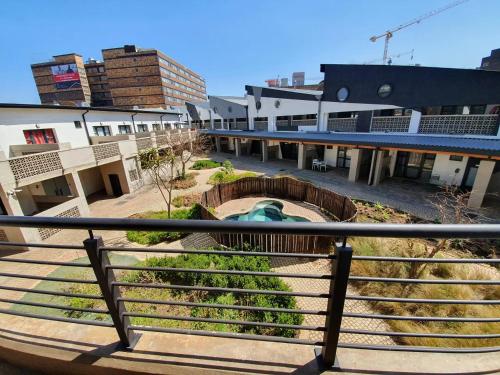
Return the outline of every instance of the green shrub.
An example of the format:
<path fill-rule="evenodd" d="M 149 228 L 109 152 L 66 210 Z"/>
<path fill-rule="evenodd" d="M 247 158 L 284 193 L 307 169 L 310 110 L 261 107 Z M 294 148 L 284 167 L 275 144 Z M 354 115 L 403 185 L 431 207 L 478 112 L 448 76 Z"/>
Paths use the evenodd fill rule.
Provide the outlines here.
<path fill-rule="evenodd" d="M 151 245 L 166 241 L 170 242 L 175 241 L 187 235 L 186 233 L 172 232 L 160 232 L 138 231 L 127 231 L 126 236 L 129 241 L 145 245 Z M 190 209 L 186 209 L 172 210 L 170 219 L 180 220 L 193 219 L 200 219 L 200 212 L 199 205 L 193 205 Z M 168 215 L 167 211 L 159 211 L 155 212 L 149 212 L 136 216 L 140 218 L 155 219 L 168 219 Z"/>
<path fill-rule="evenodd" d="M 233 174 L 234 172 L 234 167 L 231 161 L 227 160 L 226 160 L 222 163 L 223 171 L 227 174 Z"/>
<path fill-rule="evenodd" d="M 201 199 L 201 193 L 193 193 L 189 194 L 183 195 L 173 198 L 172 203 L 176 208 L 185 207 L 190 207 L 195 204 L 199 203 Z"/>
<path fill-rule="evenodd" d="M 152 271 L 138 271 L 127 275 L 127 281 L 136 282 L 151 282 L 183 285 L 266 290 L 289 291 L 289 287 L 278 277 L 246 276 L 189 272 Z M 149 258 L 141 264 L 150 267 L 232 270 L 269 272 L 271 268 L 269 257 L 234 256 L 186 254 L 175 257 Z M 196 294 L 197 302 L 214 304 L 241 305 L 292 309 L 296 308 L 296 299 L 290 296 L 258 295 L 250 295 L 214 292 L 207 292 L 201 293 L 183 290 L 172 290 L 172 294 L 176 299 L 189 300 Z M 190 315 L 194 317 L 221 319 L 241 320 L 300 325 L 304 319 L 302 315 L 289 313 L 237 310 L 221 308 L 200 308 L 191 309 Z M 295 330 L 282 328 L 229 324 L 229 325 L 213 323 L 196 322 L 191 326 L 196 329 L 200 329 L 283 336 L 288 337 L 295 337 Z"/>
<path fill-rule="evenodd" d="M 206 159 L 202 160 L 198 160 L 194 162 L 190 169 L 196 170 L 211 169 L 216 168 L 221 166 L 221 163 L 212 160 Z"/>
<path fill-rule="evenodd" d="M 212 174 L 209 178 L 208 183 L 214 185 L 222 183 L 226 183 L 233 182 L 239 179 L 246 177 L 256 177 L 257 175 L 256 173 L 252 172 L 246 172 L 238 174 L 234 173 L 230 174 L 228 174 L 223 171 L 219 171 Z"/>

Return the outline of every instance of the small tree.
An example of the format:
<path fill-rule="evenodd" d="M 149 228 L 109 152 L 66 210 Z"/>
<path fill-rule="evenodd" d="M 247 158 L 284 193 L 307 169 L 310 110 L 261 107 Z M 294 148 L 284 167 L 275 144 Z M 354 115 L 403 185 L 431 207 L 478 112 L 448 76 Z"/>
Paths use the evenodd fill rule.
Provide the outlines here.
<path fill-rule="evenodd" d="M 180 166 L 180 171 L 178 171 L 179 178 L 186 179 L 186 170 L 187 164 L 191 161 L 193 157 L 197 156 L 201 156 L 205 154 L 211 148 L 210 139 L 204 135 L 196 133 L 191 133 L 192 137 L 190 141 L 181 138 L 179 142 L 172 145 L 176 157 Z"/>
<path fill-rule="evenodd" d="M 139 154 L 141 166 L 150 176 L 153 184 L 157 187 L 161 195 L 167 206 L 167 217 L 171 218 L 172 194 L 175 177 L 175 172 L 177 161 L 175 155 L 171 149 L 159 150 L 156 148 L 151 148 Z"/>

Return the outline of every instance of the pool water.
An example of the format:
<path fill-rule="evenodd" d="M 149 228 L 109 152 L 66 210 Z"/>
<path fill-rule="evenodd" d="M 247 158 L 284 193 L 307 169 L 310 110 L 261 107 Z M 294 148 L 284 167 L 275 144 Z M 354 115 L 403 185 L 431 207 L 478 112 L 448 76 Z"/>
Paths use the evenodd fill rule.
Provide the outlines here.
<path fill-rule="evenodd" d="M 246 221 L 269 222 L 273 221 L 292 222 L 309 222 L 310 220 L 297 216 L 293 216 L 287 215 L 282 212 L 283 206 L 282 202 L 271 200 L 265 200 L 257 203 L 249 212 L 242 214 L 236 214 L 228 216 L 223 220 L 234 221 Z"/>

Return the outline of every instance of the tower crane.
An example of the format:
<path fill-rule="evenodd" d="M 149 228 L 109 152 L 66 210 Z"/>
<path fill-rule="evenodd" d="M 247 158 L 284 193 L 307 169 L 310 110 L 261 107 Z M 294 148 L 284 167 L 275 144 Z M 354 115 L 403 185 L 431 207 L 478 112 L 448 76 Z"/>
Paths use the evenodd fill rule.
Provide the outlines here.
<path fill-rule="evenodd" d="M 401 57 L 406 55 L 410 55 L 410 60 L 413 60 L 414 54 L 414 49 L 408 51 L 402 52 L 389 56 L 387 62 L 388 65 L 391 65 L 393 59 Z M 362 63 L 365 64 L 372 64 L 383 60 L 380 58 L 377 59 L 372 60 Z"/>
<path fill-rule="evenodd" d="M 369 41 L 375 42 L 381 38 L 385 38 L 384 50 L 383 59 L 382 58 L 384 66 L 387 62 L 388 48 L 389 42 L 395 33 L 412 25 L 417 24 L 424 20 L 441 13 L 447 10 L 457 6 L 468 1 L 469 0 L 457 0 L 441 8 L 436 9 L 425 14 L 408 22 L 402 24 L 398 26 L 379 35 L 372 36 Z"/>

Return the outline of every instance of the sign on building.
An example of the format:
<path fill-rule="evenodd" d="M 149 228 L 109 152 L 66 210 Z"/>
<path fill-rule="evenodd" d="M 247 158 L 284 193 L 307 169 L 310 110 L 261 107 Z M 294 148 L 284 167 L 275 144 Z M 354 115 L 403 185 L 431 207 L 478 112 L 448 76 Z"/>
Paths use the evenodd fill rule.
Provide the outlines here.
<path fill-rule="evenodd" d="M 77 65 L 73 63 L 71 64 L 63 64 L 59 65 L 51 66 L 52 75 L 57 89 L 61 89 L 80 88 L 81 86 L 80 77 L 77 66 Z"/>

